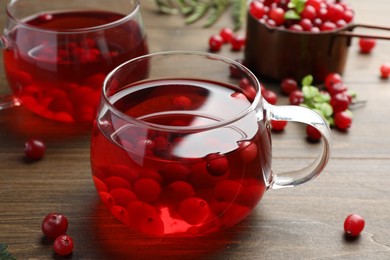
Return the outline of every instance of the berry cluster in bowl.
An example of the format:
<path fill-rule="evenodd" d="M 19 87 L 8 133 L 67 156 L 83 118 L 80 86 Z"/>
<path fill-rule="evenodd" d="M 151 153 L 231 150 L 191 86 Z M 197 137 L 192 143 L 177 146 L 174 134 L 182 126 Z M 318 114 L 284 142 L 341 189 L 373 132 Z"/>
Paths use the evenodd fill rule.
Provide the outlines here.
<path fill-rule="evenodd" d="M 249 5 L 249 12 L 252 17 L 269 26 L 300 32 L 317 32 L 330 31 L 342 28 L 344 28 L 353 21 L 354 16 L 354 12 L 350 5 L 342 0 L 253 0 Z"/>

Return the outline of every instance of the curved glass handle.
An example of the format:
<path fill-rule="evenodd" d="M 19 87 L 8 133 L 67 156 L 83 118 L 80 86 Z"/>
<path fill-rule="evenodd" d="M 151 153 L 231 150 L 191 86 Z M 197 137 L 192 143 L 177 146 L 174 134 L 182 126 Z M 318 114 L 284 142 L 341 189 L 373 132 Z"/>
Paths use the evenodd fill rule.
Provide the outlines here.
<path fill-rule="evenodd" d="M 0 110 L 11 107 L 15 106 L 20 105 L 19 101 L 11 94 L 5 94 L 1 93 L 0 96 Z M 0 51 L 7 48 L 7 42 L 6 38 L 2 35 L 0 37 L 0 46 L 1 50 Z"/>
<path fill-rule="evenodd" d="M 326 165 L 330 157 L 331 143 L 331 131 L 328 125 L 323 118 L 323 117 L 316 112 L 307 108 L 299 106 L 274 106 L 265 102 L 266 118 L 267 121 L 274 120 L 281 120 L 298 122 L 310 125 L 316 128 L 322 135 L 322 150 L 316 159 L 311 164 L 300 170 L 277 174 L 274 174 L 269 187 L 271 189 L 276 189 L 296 186 L 311 180 L 319 175 Z"/>

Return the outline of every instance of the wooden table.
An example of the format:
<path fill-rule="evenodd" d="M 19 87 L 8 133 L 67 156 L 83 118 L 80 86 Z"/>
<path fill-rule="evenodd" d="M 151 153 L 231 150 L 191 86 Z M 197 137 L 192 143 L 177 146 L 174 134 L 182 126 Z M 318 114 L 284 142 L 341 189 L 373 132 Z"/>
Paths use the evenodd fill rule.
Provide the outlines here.
<path fill-rule="evenodd" d="M 42 219 L 48 212 L 61 212 L 67 216 L 70 223 L 68 232 L 75 240 L 75 250 L 68 259 L 320 259 L 390 259 L 390 81 L 379 79 L 379 68 L 382 63 L 390 61 L 390 41 L 378 41 L 375 49 L 371 55 L 361 55 L 355 38 L 349 50 L 349 56 L 344 79 L 350 89 L 357 92 L 360 99 L 368 101 L 364 107 L 354 110 L 354 119 L 352 127 L 348 132 L 333 131 L 333 149 L 330 161 L 324 172 L 312 182 L 296 188 L 269 191 L 251 216 L 236 227 L 206 238 L 184 239 L 157 239 L 141 237 L 130 232 L 114 219 L 98 199 L 91 177 L 89 159 L 89 129 L 77 129 L 61 126 L 67 135 L 53 133 L 58 125 L 36 117 L 21 107 L 0 111 L 0 243 L 8 243 L 10 252 L 18 259 L 58 259 L 53 252 L 51 243 L 44 239 L 40 229 Z M 180 49 L 208 51 L 208 37 L 224 26 L 232 26 L 229 15 L 225 15 L 216 25 L 208 29 L 202 28 L 202 22 L 187 27 L 180 16 L 166 16 L 157 14 L 153 1 L 142 0 L 142 11 L 151 52 Z M 273 135 L 275 172 L 302 166 L 311 161 L 320 146 L 306 143 L 302 126 L 290 124 L 283 133 Z M 351 0 L 356 13 L 356 21 L 388 26 L 390 7 L 387 0 Z M 47 142 L 47 154 L 43 160 L 28 164 L 23 156 L 24 143 L 29 136 L 44 138 Z M 366 228 L 357 240 L 349 241 L 343 237 L 343 223 L 346 216 L 354 212 L 360 214 L 366 219 Z M 231 52 L 229 47 L 224 47 L 220 54 L 233 58 L 243 58 L 243 52 Z M 279 104 L 286 104 L 288 99 L 280 96 Z M 5 14 L 2 7 L 0 19 L 3 24 Z M 277 89 L 277 85 L 265 83 L 267 87 Z M 6 85 L 3 76 L 0 84 Z M 1 0 L 3 6 L 6 1 Z"/>

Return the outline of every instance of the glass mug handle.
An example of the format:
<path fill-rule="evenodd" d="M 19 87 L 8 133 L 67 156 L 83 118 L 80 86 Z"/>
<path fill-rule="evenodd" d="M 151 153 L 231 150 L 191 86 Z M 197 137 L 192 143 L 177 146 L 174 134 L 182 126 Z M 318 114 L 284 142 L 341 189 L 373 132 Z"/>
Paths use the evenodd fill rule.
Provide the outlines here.
<path fill-rule="evenodd" d="M 328 161 L 330 156 L 331 142 L 331 131 L 328 125 L 322 117 L 316 112 L 307 108 L 299 106 L 275 106 L 265 102 L 266 119 L 269 123 L 272 120 L 280 120 L 298 122 L 313 126 L 322 134 L 323 144 L 322 150 L 316 159 L 309 165 L 302 169 L 295 171 L 273 174 L 272 181 L 269 185 L 269 189 L 277 189 L 297 186 L 311 180 L 319 175 L 324 168 Z"/>
<path fill-rule="evenodd" d="M 13 94 L 5 94 L 1 93 L 0 96 L 0 110 L 11 107 L 16 106 L 17 106 L 20 104 Z M 0 35 L 0 51 L 4 50 L 8 47 L 7 40 L 3 35 Z"/>

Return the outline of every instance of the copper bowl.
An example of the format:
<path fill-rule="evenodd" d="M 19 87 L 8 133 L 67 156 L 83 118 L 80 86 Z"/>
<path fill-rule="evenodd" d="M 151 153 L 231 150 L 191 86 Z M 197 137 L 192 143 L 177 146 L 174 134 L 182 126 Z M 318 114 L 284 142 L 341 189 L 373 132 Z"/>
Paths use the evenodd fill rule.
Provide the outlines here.
<path fill-rule="evenodd" d="M 244 64 L 261 79 L 280 81 L 286 78 L 293 78 L 299 82 L 307 75 L 312 75 L 316 83 L 323 82 L 327 74 L 334 72 L 338 73 L 342 75 L 344 71 L 348 54 L 348 47 L 350 46 L 352 37 L 366 37 L 378 39 L 390 39 L 389 37 L 375 35 L 359 34 L 351 32 L 358 27 L 362 27 L 371 29 L 390 30 L 390 28 L 378 26 L 358 24 L 351 23 L 342 28 L 335 30 L 316 33 L 308 32 L 298 32 L 276 27 L 272 27 L 255 19 L 253 16 L 248 13 L 246 40 L 246 45 L 244 57 Z"/>

